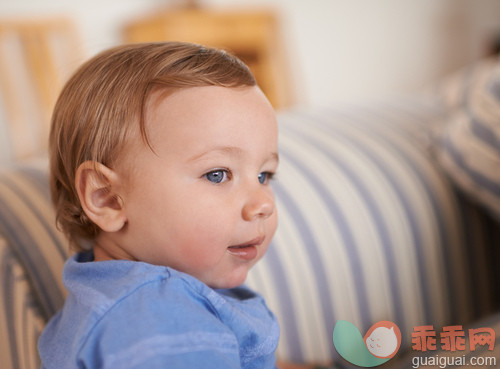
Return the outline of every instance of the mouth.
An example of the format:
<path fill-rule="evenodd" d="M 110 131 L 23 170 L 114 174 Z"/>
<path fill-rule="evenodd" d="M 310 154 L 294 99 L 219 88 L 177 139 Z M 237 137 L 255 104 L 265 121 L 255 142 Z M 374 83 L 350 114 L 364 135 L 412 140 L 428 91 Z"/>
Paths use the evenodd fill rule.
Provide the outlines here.
<path fill-rule="evenodd" d="M 241 259 L 248 261 L 255 259 L 257 257 L 258 253 L 257 247 L 261 245 L 264 241 L 265 237 L 264 236 L 260 236 L 242 244 L 230 246 L 228 248 L 228 252 L 232 255 Z"/>

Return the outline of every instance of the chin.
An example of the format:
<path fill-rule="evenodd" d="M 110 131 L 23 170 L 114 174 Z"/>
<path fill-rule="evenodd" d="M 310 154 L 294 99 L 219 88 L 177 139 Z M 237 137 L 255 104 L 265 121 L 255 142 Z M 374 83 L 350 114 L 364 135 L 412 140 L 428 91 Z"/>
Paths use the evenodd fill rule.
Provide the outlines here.
<path fill-rule="evenodd" d="M 214 289 L 229 289 L 241 286 L 245 281 L 247 276 L 247 271 L 243 273 L 238 273 L 238 275 L 234 275 L 228 278 L 224 278 L 220 280 L 216 281 L 213 281 L 213 283 L 207 283 L 208 286 Z"/>

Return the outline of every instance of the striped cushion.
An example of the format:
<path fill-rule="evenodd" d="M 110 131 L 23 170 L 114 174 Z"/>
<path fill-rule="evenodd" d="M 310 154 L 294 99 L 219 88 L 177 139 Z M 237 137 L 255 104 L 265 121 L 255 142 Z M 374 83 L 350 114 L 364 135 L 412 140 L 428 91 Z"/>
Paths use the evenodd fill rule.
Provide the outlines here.
<path fill-rule="evenodd" d="M 407 334 L 416 325 L 433 324 L 438 326 L 457 322 L 464 324 L 491 311 L 498 303 L 498 292 L 493 289 L 499 273 L 492 263 L 499 258 L 491 244 L 500 242 L 498 225 L 453 188 L 433 158 L 428 134 L 433 120 L 441 118 L 441 111 L 423 102 L 409 100 L 390 105 L 364 106 L 311 111 L 299 110 L 279 114 L 281 163 L 275 188 L 280 224 L 277 234 L 266 256 L 250 273 L 248 283 L 263 294 L 281 323 L 282 333 L 278 356 L 299 361 L 322 361 L 337 357 L 332 341 L 333 326 L 338 319 L 350 320 L 365 332 L 374 322 L 385 319 L 392 320 Z M 46 164 L 17 167 L 0 172 L 0 236 L 6 239 L 9 248 L 0 252 L 3 303 L 0 324 L 0 353 L 9 352 L 18 363 L 26 352 L 6 343 L 17 342 L 19 335 L 29 331 L 28 337 L 36 337 L 43 323 L 63 304 L 64 292 L 60 276 L 68 251 L 64 237 L 54 228 L 54 216 L 49 199 Z M 34 307 L 14 316 L 16 330 L 4 322 L 11 320 L 13 305 Z M 18 318 L 27 314 L 31 316 L 24 328 Z M 34 347 L 35 338 L 28 338 L 28 347 Z M 17 280 L 22 288 L 9 286 Z M 16 266 L 5 272 L 7 264 Z M 38 308 L 31 304 L 35 298 Z"/>
<path fill-rule="evenodd" d="M 68 247 L 64 237 L 55 227 L 55 217 L 50 200 L 47 173 L 47 161 L 41 161 L 30 165 L 18 166 L 13 169 L 0 172 L 0 235 L 4 237 L 21 264 L 25 269 L 33 289 L 33 293 L 37 297 L 44 319 L 51 317 L 63 304 L 65 294 L 61 278 L 61 273 L 64 262 L 68 255 Z"/>
<path fill-rule="evenodd" d="M 466 105 L 471 92 L 479 84 L 490 76 L 493 70 L 498 65 L 498 60 L 495 56 L 491 58 L 488 58 L 469 65 L 457 71 L 438 83 L 432 93 L 436 95 L 439 100 L 445 107 L 448 112 L 455 110 L 460 109 Z"/>
<path fill-rule="evenodd" d="M 468 69 L 455 78 L 456 81 L 467 80 L 472 74 L 474 82 L 447 85 L 448 95 L 462 96 L 455 108 L 451 110 L 447 123 L 440 135 L 437 150 L 440 162 L 452 179 L 467 193 L 481 203 L 500 219 L 500 60 L 489 60 L 472 69 Z"/>
<path fill-rule="evenodd" d="M 5 240 L 0 239 L 0 282 L 0 368 L 5 369 L 34 369 L 40 367 L 37 349 L 37 342 L 45 323 L 42 317 L 25 270 L 21 265 L 11 249 L 7 248 Z"/>
<path fill-rule="evenodd" d="M 338 319 L 349 320 L 365 332 L 374 323 L 380 320 L 392 320 L 405 332 L 410 332 L 413 326 L 429 323 L 440 325 L 458 321 L 465 323 L 491 310 L 495 301 L 488 264 L 492 263 L 490 244 L 500 239 L 497 225 L 457 194 L 432 157 L 429 136 L 433 121 L 441 118 L 441 112 L 425 102 L 404 101 L 395 105 L 360 106 L 319 111 L 294 111 L 280 115 L 280 167 L 275 187 L 280 223 L 276 236 L 266 256 L 250 274 L 249 283 L 263 294 L 280 319 L 282 334 L 278 355 L 297 361 L 321 361 L 338 357 L 332 343 L 333 326 Z"/>
<path fill-rule="evenodd" d="M 0 241 L 0 273 L 0 365 L 1 369 L 39 368 L 40 364 L 37 349 L 37 341 L 46 322 L 62 305 L 65 294 L 61 279 L 62 266 L 68 254 L 66 244 L 62 235 L 54 227 L 54 215 L 50 202 L 47 177 L 46 161 L 41 160 L 27 165 L 18 166 L 0 171 Z"/>

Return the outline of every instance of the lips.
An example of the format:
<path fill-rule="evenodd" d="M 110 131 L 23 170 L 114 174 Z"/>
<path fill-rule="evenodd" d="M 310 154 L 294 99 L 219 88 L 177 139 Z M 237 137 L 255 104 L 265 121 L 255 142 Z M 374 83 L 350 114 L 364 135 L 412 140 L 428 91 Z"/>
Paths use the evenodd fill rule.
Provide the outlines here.
<path fill-rule="evenodd" d="M 265 238 L 264 236 L 260 236 L 242 244 L 230 246 L 228 248 L 228 252 L 232 255 L 238 258 L 248 261 L 255 259 L 257 257 L 258 253 L 257 247 L 262 244 Z"/>

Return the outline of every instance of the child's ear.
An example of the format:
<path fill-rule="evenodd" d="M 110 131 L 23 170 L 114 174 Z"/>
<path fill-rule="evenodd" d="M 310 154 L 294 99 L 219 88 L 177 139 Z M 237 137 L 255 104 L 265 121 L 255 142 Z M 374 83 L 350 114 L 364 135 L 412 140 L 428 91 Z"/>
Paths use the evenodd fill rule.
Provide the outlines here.
<path fill-rule="evenodd" d="M 111 169 L 102 164 L 96 162 L 86 161 L 79 166 L 76 172 L 75 181 L 77 191 L 81 205 L 86 215 L 101 229 L 106 232 L 116 232 L 123 228 L 127 220 L 123 205 L 122 200 L 119 194 L 120 180 L 118 174 Z"/>

